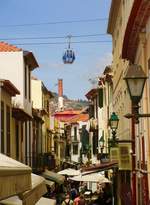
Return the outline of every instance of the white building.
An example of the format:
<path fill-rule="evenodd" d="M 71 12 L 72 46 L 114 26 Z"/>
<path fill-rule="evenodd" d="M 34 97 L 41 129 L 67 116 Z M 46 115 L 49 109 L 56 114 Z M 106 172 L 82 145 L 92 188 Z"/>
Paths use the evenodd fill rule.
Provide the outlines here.
<path fill-rule="evenodd" d="M 13 136 L 16 141 L 17 146 L 15 155 L 18 153 L 18 156 L 13 157 L 27 164 L 31 165 L 32 141 L 32 125 L 31 121 L 32 117 L 32 113 L 31 90 L 31 73 L 34 69 L 38 67 L 38 64 L 32 52 L 22 50 L 22 49 L 18 48 L 15 46 L 2 42 L 0 42 L 0 78 L 3 79 L 10 80 L 14 85 L 20 91 L 20 95 L 13 97 L 13 120 L 14 118 L 13 124 L 14 136 Z"/>

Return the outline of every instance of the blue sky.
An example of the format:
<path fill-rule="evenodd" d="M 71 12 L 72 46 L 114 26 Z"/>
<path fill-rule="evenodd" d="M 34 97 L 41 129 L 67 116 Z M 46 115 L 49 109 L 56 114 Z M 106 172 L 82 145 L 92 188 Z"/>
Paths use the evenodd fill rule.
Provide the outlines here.
<path fill-rule="evenodd" d="M 51 36 L 55 37 L 57 36 L 80 35 L 106 33 L 108 20 L 102 21 L 88 22 L 65 24 L 49 24 L 37 26 L 5 26 L 8 25 L 14 25 L 25 24 L 40 23 L 64 21 L 68 21 L 103 18 L 108 18 L 111 0 L 34 0 L 1 0 L 0 13 L 1 13 L 0 24 L 1 30 L 0 35 L 0 39 L 6 38 L 35 37 Z M 58 78 L 63 78 L 64 90 L 64 94 L 73 99 L 85 99 L 85 95 L 92 86 L 90 79 L 92 79 L 101 74 L 105 67 L 107 65 L 111 63 L 111 53 L 112 47 L 111 42 L 107 43 L 77 44 L 71 44 L 71 46 L 75 52 L 76 56 L 75 62 L 71 65 L 64 65 L 62 61 L 62 55 L 67 45 L 67 39 L 49 39 L 31 40 L 7 40 L 8 43 L 16 44 L 22 48 L 33 52 L 41 68 L 36 69 L 33 74 L 44 82 L 48 89 L 57 92 L 57 86 L 56 86 Z M 72 38 L 72 41 L 91 41 L 96 40 L 101 41 L 111 41 L 111 38 L 108 34 L 103 36 L 79 38 Z M 18 45 L 21 43 L 34 43 L 36 42 L 66 42 L 66 45 Z"/>

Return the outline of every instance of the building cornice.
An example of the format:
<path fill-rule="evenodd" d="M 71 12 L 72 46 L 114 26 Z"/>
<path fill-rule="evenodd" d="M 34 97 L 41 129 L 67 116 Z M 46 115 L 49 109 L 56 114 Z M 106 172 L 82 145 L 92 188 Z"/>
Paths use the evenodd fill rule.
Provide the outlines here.
<path fill-rule="evenodd" d="M 135 0 L 133 4 L 132 9 L 130 14 L 125 32 L 123 44 L 122 51 L 122 58 L 125 59 L 130 60 L 128 61 L 134 62 L 139 42 L 140 33 L 143 32 L 143 28 L 144 30 L 148 19 L 150 15 L 150 1 L 148 0 Z"/>
<path fill-rule="evenodd" d="M 119 9 L 121 1 L 122 0 L 112 0 L 111 6 L 109 14 L 109 18 L 108 23 L 107 32 L 108 34 L 112 34 L 114 30 L 115 25 L 118 14 Z"/>

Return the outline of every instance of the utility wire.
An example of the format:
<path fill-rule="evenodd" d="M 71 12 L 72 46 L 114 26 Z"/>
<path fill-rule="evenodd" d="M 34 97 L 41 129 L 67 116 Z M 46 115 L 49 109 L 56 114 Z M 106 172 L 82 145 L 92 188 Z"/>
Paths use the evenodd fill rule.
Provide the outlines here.
<path fill-rule="evenodd" d="M 69 38 L 66 36 L 45 36 L 41 37 L 19 37 L 5 38 L 0 38 L 0 40 L 31 40 L 46 39 L 60 39 Z M 100 34 L 95 34 L 81 35 L 71 35 L 72 38 L 77 38 L 90 37 L 103 36 L 108 34 L 105 33 L 98 33 Z"/>
<path fill-rule="evenodd" d="M 0 27 L 18 27 L 33 26 L 37 26 L 48 25 L 63 24 L 79 23 L 84 23 L 93 22 L 102 21 L 106 21 L 109 19 L 107 18 L 96 18 L 94 19 L 84 19 L 78 20 L 62 21 L 47 22 L 39 23 L 35 23 L 19 24 L 14 24 L 0 25 Z"/>
<path fill-rule="evenodd" d="M 67 44 L 67 42 L 40 42 L 38 43 L 15 43 L 17 44 L 13 43 L 13 45 L 56 45 Z M 96 40 L 98 41 L 79 41 L 71 42 L 71 44 L 75 44 L 88 43 L 110 43 L 113 41 L 102 41 L 104 40 L 100 41 Z"/>

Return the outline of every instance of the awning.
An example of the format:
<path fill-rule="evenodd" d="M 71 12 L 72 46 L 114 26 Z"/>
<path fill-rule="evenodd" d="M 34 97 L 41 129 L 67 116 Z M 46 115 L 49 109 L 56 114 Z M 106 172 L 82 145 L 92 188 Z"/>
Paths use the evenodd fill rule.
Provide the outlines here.
<path fill-rule="evenodd" d="M 96 172 L 103 171 L 111 169 L 118 167 L 118 162 L 116 161 L 112 161 L 105 163 L 101 163 L 93 165 L 86 167 L 82 167 L 81 173 L 82 172 L 86 172 L 89 173 L 87 172 L 91 173 L 94 172 L 92 173 Z"/>
<path fill-rule="evenodd" d="M 16 196 L 12 197 L 11 197 L 5 200 L 1 201 L 0 200 L 0 204 L 9 205 L 24 205 L 22 201 L 23 200 L 18 199 L 20 198 Z M 56 205 L 56 200 L 52 199 L 48 199 L 48 198 L 41 197 L 40 200 L 34 205 Z"/>
<path fill-rule="evenodd" d="M 70 176 L 76 176 L 80 174 L 80 170 L 76 170 L 71 168 L 67 168 L 67 169 L 62 170 L 58 172 L 58 174 Z"/>
<path fill-rule="evenodd" d="M 65 177 L 57 173 L 50 171 L 46 170 L 42 175 L 45 179 L 48 179 L 55 182 L 59 184 L 63 184 L 65 179 Z"/>
<path fill-rule="evenodd" d="M 91 174 L 81 175 L 81 174 L 77 176 L 70 178 L 70 180 L 76 181 L 91 182 L 99 182 L 100 184 L 105 183 L 111 183 L 111 181 L 107 179 L 107 178 L 102 175 L 98 173 L 93 173 Z"/>
<path fill-rule="evenodd" d="M 16 195 L 25 191 L 31 189 L 31 168 L 17 161 L 6 156 L 2 154 L 0 154 L 0 200 L 7 198 L 11 196 Z"/>
<path fill-rule="evenodd" d="M 31 175 L 32 181 L 32 189 L 25 192 L 19 195 L 20 199 L 23 201 L 23 205 L 34 205 L 47 191 L 46 185 L 45 183 L 45 179 L 43 177 L 33 174 Z"/>

